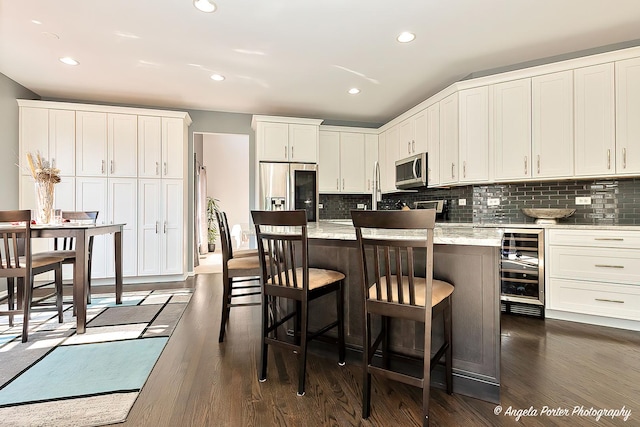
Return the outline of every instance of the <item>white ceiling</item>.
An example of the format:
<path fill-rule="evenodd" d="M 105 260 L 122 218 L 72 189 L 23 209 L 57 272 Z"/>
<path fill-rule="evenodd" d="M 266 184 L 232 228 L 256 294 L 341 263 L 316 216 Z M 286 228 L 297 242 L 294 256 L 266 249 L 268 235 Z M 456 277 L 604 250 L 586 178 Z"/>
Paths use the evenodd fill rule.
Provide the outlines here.
<path fill-rule="evenodd" d="M 632 40 L 640 40 L 640 0 L 215 0 L 219 10 L 209 15 L 196 10 L 191 0 L 0 0 L 0 72 L 45 98 L 153 106 L 317 118 L 335 121 L 384 123 L 470 73 Z M 405 29 L 418 35 L 413 43 L 399 44 L 394 38 Z M 57 61 L 61 56 L 73 56 L 81 65 L 72 68 Z M 213 72 L 227 76 L 222 83 L 209 79 Z M 349 87 L 361 88 L 359 96 L 346 94 Z"/>

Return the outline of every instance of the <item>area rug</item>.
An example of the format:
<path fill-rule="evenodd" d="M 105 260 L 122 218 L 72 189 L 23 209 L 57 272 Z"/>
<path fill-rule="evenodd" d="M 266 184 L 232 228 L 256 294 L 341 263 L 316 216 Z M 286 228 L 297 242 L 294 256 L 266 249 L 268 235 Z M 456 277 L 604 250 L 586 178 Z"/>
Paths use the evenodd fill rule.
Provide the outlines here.
<path fill-rule="evenodd" d="M 75 331 L 76 322 L 69 302 L 65 302 L 64 323 L 58 323 L 55 311 L 33 313 L 30 323 L 29 342 L 21 343 L 22 318 L 16 316 L 14 327 L 9 327 L 7 317 L 0 318 L 0 426 L 97 426 L 124 421 L 186 307 L 193 292 L 189 289 L 126 292 L 123 295 L 123 304 L 116 305 L 114 295 L 92 295 L 92 302 L 87 309 L 87 328 L 85 334 L 77 335 Z"/>

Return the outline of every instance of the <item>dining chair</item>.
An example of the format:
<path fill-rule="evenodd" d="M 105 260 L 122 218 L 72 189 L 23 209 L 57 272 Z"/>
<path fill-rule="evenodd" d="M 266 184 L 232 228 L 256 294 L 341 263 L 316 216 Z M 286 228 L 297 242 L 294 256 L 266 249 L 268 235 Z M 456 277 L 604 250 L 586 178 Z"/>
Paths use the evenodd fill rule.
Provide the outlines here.
<path fill-rule="evenodd" d="M 253 256 L 257 256 L 258 252 L 257 249 L 250 249 L 234 250 L 231 232 L 229 231 L 230 229 L 227 218 L 226 212 L 220 211 L 224 221 L 224 226 L 226 230 L 227 241 L 229 252 L 231 258 L 237 258 Z"/>
<path fill-rule="evenodd" d="M 53 271 L 55 276 L 55 292 L 56 300 L 55 304 L 58 314 L 58 322 L 63 323 L 62 286 L 62 266 L 63 258 L 41 254 L 31 254 L 31 210 L 19 210 L 17 211 L 0 211 L 0 277 L 7 278 L 7 310 L 0 311 L 0 315 L 9 315 L 9 325 L 12 326 L 15 314 L 22 314 L 23 320 L 22 342 L 27 342 L 30 316 L 32 311 L 41 310 L 38 306 L 33 308 L 33 304 L 49 299 L 53 294 L 34 299 L 33 293 L 35 276 L 46 272 Z M 17 289 L 17 301 L 14 301 Z"/>
<path fill-rule="evenodd" d="M 260 305 L 260 301 L 248 297 L 260 295 L 260 263 L 257 255 L 239 255 L 234 257 L 229 232 L 228 224 L 226 220 L 226 215 L 224 212 L 216 211 L 216 217 L 218 224 L 222 249 L 223 287 L 222 308 L 220 329 L 219 336 L 219 342 L 223 342 L 227 325 L 230 315 L 230 309 L 233 307 Z M 249 284 L 243 285 L 238 284 L 249 282 Z M 240 299 L 243 302 L 233 302 Z"/>
<path fill-rule="evenodd" d="M 294 211 L 251 211 L 258 243 L 258 252 L 265 255 L 259 256 L 261 271 L 262 297 L 262 330 L 259 381 L 266 381 L 268 356 L 268 345 L 273 345 L 297 352 L 298 358 L 298 397 L 305 394 L 306 363 L 308 342 L 336 328 L 339 359 L 339 365 L 345 365 L 344 308 L 343 284 L 345 276 L 342 272 L 310 267 L 308 258 L 307 219 L 305 210 Z M 308 331 L 309 315 L 309 303 L 329 294 L 334 294 L 336 301 L 336 320 L 314 332 Z M 292 338 L 287 333 L 279 334 L 278 329 L 291 319 L 295 319 Z M 322 311 L 330 310 L 328 305 L 329 301 L 318 301 L 316 309 Z M 286 300 L 293 303 L 287 304 Z"/>
<path fill-rule="evenodd" d="M 62 264 L 72 264 L 75 271 L 76 257 L 74 238 L 68 237 L 54 238 L 54 250 L 42 253 L 43 255 L 61 257 L 64 259 Z M 95 225 L 100 211 L 62 211 L 62 219 L 66 221 L 75 221 L 90 222 Z M 87 298 L 87 303 L 91 304 L 91 277 L 92 259 L 93 235 L 89 239 L 87 251 L 88 257 L 86 292 Z M 75 315 L 75 306 L 74 313 Z"/>
<path fill-rule="evenodd" d="M 444 358 L 447 393 L 452 394 L 452 294 L 455 288 L 449 283 L 433 278 L 433 249 L 435 209 L 405 211 L 351 211 L 352 218 L 358 243 L 364 305 L 363 381 L 363 396 L 362 417 L 366 419 L 370 416 L 371 388 L 371 374 L 422 388 L 423 426 L 429 426 L 430 372 Z M 404 319 L 424 325 L 424 355 L 419 361 L 422 366 L 422 376 L 414 376 L 391 368 L 389 339 L 391 319 Z M 444 327 L 442 344 L 431 357 L 432 316 L 442 314 Z M 373 339 L 372 316 L 380 316 L 379 334 Z M 382 356 L 381 361 L 374 357 L 380 345 Z"/>

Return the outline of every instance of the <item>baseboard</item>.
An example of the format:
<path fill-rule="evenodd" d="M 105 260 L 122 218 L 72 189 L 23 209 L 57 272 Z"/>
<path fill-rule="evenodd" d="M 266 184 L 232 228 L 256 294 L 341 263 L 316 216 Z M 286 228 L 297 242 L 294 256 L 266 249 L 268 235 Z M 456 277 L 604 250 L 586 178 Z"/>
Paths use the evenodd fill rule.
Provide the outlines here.
<path fill-rule="evenodd" d="M 609 317 L 576 313 L 556 310 L 546 309 L 545 314 L 547 319 L 554 319 L 601 326 L 610 327 L 635 331 L 640 331 L 640 322 L 631 320 L 611 318 Z"/>

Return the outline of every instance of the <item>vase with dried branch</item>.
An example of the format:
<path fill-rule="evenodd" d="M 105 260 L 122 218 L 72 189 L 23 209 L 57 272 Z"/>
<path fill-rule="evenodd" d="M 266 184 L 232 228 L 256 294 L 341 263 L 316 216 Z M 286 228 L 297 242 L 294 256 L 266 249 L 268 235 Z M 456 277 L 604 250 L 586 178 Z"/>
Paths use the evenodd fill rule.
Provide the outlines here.
<path fill-rule="evenodd" d="M 43 158 L 39 152 L 36 152 L 35 156 L 30 152 L 26 154 L 29 170 L 35 182 L 36 200 L 36 223 L 47 224 L 51 223 L 53 219 L 52 210 L 53 212 L 55 197 L 55 185 L 61 181 L 59 169 L 52 167 L 49 161 Z"/>

